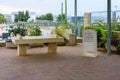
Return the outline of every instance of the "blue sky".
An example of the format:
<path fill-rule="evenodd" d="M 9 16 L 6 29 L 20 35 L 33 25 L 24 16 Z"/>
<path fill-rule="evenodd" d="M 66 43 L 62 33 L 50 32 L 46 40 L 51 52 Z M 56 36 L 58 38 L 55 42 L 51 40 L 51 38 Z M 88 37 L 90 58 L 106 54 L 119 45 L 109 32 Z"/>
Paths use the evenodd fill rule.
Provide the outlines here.
<path fill-rule="evenodd" d="M 44 14 L 50 12 L 54 14 L 55 15 L 57 15 L 61 13 L 61 5 L 62 1 L 64 4 L 64 0 L 0 0 L 0 13 L 9 13 L 14 11 L 25 10 L 33 11 L 40 14 Z M 78 3 L 78 15 L 82 15 L 85 12 L 103 11 L 106 11 L 107 9 L 107 0 L 76 0 L 78 1 L 77 5 Z M 68 6 L 68 15 L 74 15 L 74 0 L 67 0 Z M 112 2 L 112 10 L 120 9 L 120 0 L 111 0 Z"/>

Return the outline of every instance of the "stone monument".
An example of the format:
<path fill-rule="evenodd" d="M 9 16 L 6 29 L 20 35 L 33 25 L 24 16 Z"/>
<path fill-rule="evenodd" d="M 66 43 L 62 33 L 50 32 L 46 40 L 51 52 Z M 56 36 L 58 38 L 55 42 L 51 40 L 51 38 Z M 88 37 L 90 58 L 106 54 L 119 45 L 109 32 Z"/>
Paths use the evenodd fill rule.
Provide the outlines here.
<path fill-rule="evenodd" d="M 97 32 L 95 30 L 89 29 L 83 29 L 83 52 L 82 56 L 92 57 L 96 57 L 97 55 Z"/>

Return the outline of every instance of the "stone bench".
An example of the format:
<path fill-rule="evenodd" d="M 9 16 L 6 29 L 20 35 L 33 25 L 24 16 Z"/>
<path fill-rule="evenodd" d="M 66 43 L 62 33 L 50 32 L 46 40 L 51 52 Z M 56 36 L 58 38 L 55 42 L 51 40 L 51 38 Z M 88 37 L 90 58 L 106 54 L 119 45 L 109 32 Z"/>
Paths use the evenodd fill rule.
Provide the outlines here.
<path fill-rule="evenodd" d="M 12 38 L 12 42 L 17 45 L 17 51 L 19 56 L 25 56 L 26 54 L 26 47 L 28 44 L 41 43 L 47 43 L 48 45 L 48 53 L 51 54 L 56 54 L 57 52 L 57 43 L 62 42 L 64 42 L 64 39 L 59 37 L 60 38 L 56 37 L 50 37 L 36 36 L 26 36 L 28 37 L 23 37 L 19 38 L 15 37 Z"/>
<path fill-rule="evenodd" d="M 5 41 L 0 41 L 0 47 L 4 46 L 5 45 Z"/>
<path fill-rule="evenodd" d="M 13 44 L 11 40 L 12 39 L 6 39 L 6 48 L 16 48 L 18 46 L 14 44 Z"/>

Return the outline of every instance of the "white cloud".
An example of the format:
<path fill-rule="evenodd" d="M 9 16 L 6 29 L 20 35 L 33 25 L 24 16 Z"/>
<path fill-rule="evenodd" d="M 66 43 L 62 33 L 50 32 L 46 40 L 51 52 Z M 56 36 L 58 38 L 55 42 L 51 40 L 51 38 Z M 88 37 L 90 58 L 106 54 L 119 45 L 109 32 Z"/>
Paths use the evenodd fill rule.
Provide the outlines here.
<path fill-rule="evenodd" d="M 45 9 L 31 9 L 27 8 L 29 9 L 25 8 L 24 9 L 20 8 L 17 8 L 9 6 L 1 5 L 0 6 L 0 13 L 5 14 L 11 14 L 11 12 L 14 12 L 23 11 L 27 10 L 31 12 L 35 12 L 39 14 L 43 14 L 47 13 L 47 10 Z"/>
<path fill-rule="evenodd" d="M 0 5 L 0 13 L 5 14 L 9 14 L 9 13 L 21 10 L 23 9 L 14 8 L 9 6 Z"/>

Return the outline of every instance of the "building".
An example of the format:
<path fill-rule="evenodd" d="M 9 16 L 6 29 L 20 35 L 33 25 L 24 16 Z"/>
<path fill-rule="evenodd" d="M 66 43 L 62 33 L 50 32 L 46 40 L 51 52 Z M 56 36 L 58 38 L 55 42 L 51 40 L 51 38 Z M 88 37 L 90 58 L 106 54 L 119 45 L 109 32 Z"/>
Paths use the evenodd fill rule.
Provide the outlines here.
<path fill-rule="evenodd" d="M 30 17 L 28 21 L 32 21 L 36 22 L 36 13 L 35 12 L 31 12 L 29 13 Z"/>
<path fill-rule="evenodd" d="M 7 21 L 7 22 L 11 22 L 11 14 L 3 14 Z"/>
<path fill-rule="evenodd" d="M 77 16 L 77 21 L 83 21 L 84 17 L 82 16 Z M 75 18 L 76 17 L 72 16 L 71 21 L 74 22 Z"/>
<path fill-rule="evenodd" d="M 18 14 L 18 12 L 12 12 L 11 15 L 11 21 L 14 22 L 15 18 Z"/>

